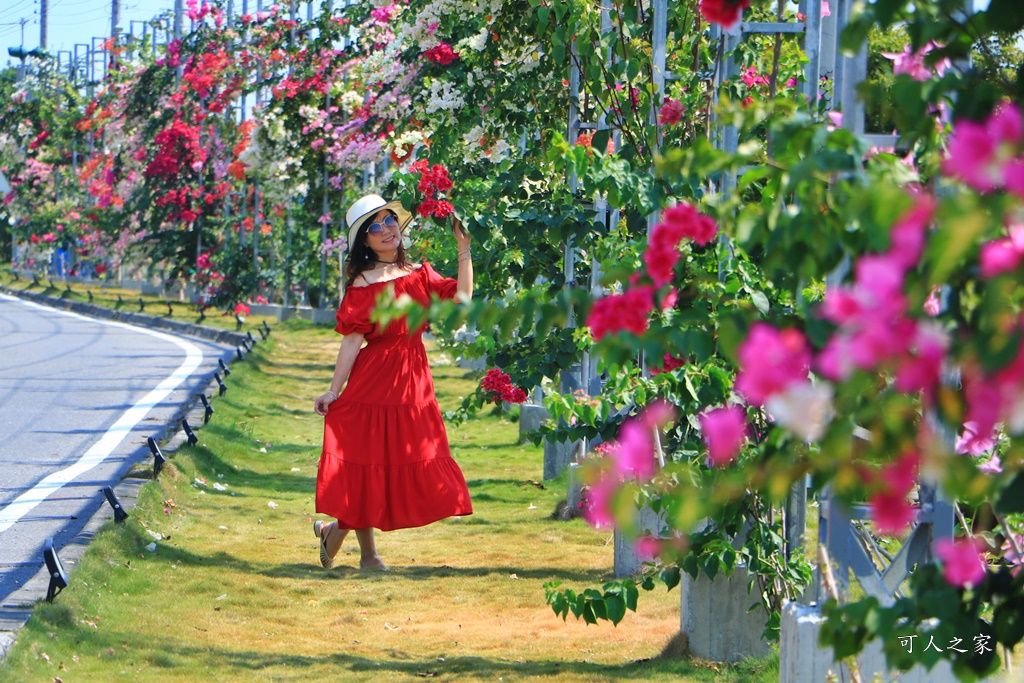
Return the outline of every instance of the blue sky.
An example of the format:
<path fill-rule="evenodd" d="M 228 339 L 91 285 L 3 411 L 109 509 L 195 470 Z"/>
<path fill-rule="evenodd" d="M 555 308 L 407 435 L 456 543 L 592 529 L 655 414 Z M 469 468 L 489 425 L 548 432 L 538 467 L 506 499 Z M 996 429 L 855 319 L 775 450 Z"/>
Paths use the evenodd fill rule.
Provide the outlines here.
<path fill-rule="evenodd" d="M 48 50 L 55 54 L 58 49 L 72 50 L 75 43 L 89 43 L 92 37 L 108 37 L 110 33 L 111 2 L 107 0 L 49 0 Z M 30 20 L 25 27 L 24 47 L 31 49 L 40 45 L 39 0 L 0 0 L 0 65 L 14 60 L 8 56 L 7 48 L 21 45 L 21 28 L 16 22 L 23 18 Z M 128 29 L 128 20 L 148 20 L 166 10 L 173 8 L 173 0 L 122 0 L 121 23 L 124 29 Z M 141 26 L 136 24 L 136 32 L 141 34 Z"/>
<path fill-rule="evenodd" d="M 55 54 L 57 50 L 73 50 L 74 43 L 89 43 L 93 37 L 108 37 L 110 32 L 111 0 L 50 0 L 48 50 Z M 21 45 L 21 28 L 17 22 L 23 18 L 29 21 L 25 26 L 24 46 L 30 49 L 38 46 L 40 38 L 39 14 L 40 0 L 0 0 L 0 65 L 14 60 L 8 57 L 7 48 Z M 164 12 L 173 9 L 173 0 L 122 0 L 121 25 L 125 31 L 129 31 L 129 20 L 147 21 Z M 974 0 L 976 7 L 980 9 L 988 6 L 990 0 Z M 249 0 L 250 12 L 256 9 L 256 0 Z M 241 7 L 242 0 L 234 0 L 236 11 Z M 141 34 L 141 26 L 136 24 L 136 33 Z M 265 0 L 266 7 L 272 4 L 272 0 Z"/>

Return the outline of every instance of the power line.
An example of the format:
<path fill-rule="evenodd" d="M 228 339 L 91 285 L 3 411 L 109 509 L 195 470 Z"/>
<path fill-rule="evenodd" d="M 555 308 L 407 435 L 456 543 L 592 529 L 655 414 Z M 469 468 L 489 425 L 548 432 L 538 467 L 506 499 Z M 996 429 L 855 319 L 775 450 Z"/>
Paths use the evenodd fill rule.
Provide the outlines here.
<path fill-rule="evenodd" d="M 23 8 L 21 7 L 27 3 L 34 4 L 34 0 L 22 0 L 19 3 L 0 12 L 0 19 L 9 17 L 28 10 L 27 6 Z"/>

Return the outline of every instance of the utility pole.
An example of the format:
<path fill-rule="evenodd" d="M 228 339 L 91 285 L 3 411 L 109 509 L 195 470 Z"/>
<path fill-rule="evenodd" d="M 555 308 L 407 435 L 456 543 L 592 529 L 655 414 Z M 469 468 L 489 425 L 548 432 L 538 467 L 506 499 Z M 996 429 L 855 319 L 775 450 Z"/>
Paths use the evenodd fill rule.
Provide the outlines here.
<path fill-rule="evenodd" d="M 174 21 L 173 28 L 175 40 L 180 40 L 182 33 L 182 15 L 183 11 L 182 0 L 175 0 L 174 5 Z"/>
<path fill-rule="evenodd" d="M 117 38 L 121 21 L 121 9 L 120 0 L 112 0 L 111 25 L 111 37 Z"/>
<path fill-rule="evenodd" d="M 49 0 L 40 0 L 40 48 L 44 50 L 47 48 L 48 38 L 48 14 Z"/>

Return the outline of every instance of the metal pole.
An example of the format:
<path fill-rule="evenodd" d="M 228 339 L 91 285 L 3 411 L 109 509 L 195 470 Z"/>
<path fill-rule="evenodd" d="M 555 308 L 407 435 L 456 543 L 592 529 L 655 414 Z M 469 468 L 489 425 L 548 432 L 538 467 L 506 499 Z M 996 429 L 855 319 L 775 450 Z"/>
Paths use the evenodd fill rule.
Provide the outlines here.
<path fill-rule="evenodd" d="M 119 34 L 119 30 L 121 19 L 121 11 L 120 0 L 112 0 L 111 23 L 111 36 L 115 37 Z"/>
<path fill-rule="evenodd" d="M 49 0 L 40 0 L 40 48 L 46 50 L 48 43 L 48 20 Z"/>

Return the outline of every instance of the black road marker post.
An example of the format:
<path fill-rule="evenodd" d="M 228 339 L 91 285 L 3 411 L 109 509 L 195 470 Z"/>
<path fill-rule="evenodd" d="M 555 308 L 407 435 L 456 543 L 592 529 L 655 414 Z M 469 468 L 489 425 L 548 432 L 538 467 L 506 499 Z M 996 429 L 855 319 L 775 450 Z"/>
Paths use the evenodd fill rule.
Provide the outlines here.
<path fill-rule="evenodd" d="M 167 459 L 162 453 L 154 437 L 147 437 L 147 443 L 154 457 L 153 474 L 153 478 L 156 479 L 162 470 Z"/>
<path fill-rule="evenodd" d="M 107 486 L 102 489 L 104 495 L 107 501 L 114 510 L 115 523 L 123 523 L 128 517 L 128 515 L 121 505 L 111 486 Z"/>
<path fill-rule="evenodd" d="M 225 377 L 230 376 L 231 372 L 230 368 L 226 365 L 223 359 L 218 359 L 218 363 Z"/>
<path fill-rule="evenodd" d="M 219 395 L 222 396 L 227 392 L 228 388 L 223 381 L 219 373 L 215 373 L 214 377 L 219 387 Z"/>
<path fill-rule="evenodd" d="M 186 435 L 187 441 L 190 446 L 194 446 L 198 443 L 198 439 L 185 417 L 181 421 L 182 428 Z"/>
<path fill-rule="evenodd" d="M 47 602 L 52 602 L 58 593 L 69 585 L 68 575 L 53 545 L 53 537 L 46 538 L 43 551 L 45 564 L 50 577 L 46 598 Z"/>
<path fill-rule="evenodd" d="M 200 400 L 203 405 L 205 410 L 204 417 L 204 424 L 208 423 L 210 418 L 215 412 L 213 408 L 210 404 L 205 394 L 200 394 L 199 396 Z"/>

